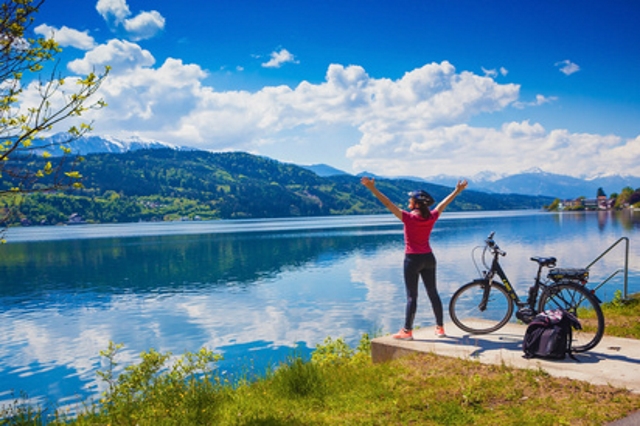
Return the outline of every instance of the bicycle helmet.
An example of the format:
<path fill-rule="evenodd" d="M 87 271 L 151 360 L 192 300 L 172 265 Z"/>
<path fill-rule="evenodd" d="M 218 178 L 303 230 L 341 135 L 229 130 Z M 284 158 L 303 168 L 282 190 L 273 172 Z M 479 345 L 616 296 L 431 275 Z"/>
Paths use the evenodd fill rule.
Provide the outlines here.
<path fill-rule="evenodd" d="M 409 196 L 414 199 L 417 203 L 421 204 L 425 204 L 427 206 L 431 206 L 435 201 L 431 195 L 425 191 L 423 190 L 416 190 L 408 193 Z"/>

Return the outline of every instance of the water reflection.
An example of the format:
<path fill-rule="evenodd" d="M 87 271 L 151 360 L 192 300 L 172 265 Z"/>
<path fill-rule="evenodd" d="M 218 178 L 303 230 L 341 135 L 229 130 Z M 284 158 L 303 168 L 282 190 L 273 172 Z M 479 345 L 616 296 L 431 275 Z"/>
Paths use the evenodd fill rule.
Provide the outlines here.
<path fill-rule="evenodd" d="M 306 353 L 328 336 L 343 336 L 353 345 L 365 331 L 393 331 L 402 324 L 404 297 L 402 282 L 402 237 L 400 225 L 392 220 L 375 217 L 370 223 L 313 219 L 307 231 L 302 220 L 293 221 L 290 229 L 285 226 L 286 221 L 261 222 L 273 231 L 239 229 L 233 232 L 195 232 L 192 224 L 187 225 L 190 232 L 181 234 L 179 225 L 162 235 L 109 238 L 57 239 L 47 241 L 10 243 L 1 247 L 0 318 L 0 401 L 10 399 L 10 390 L 24 390 L 34 398 L 50 397 L 67 404 L 102 390 L 94 372 L 100 367 L 99 351 L 107 347 L 109 340 L 126 344 L 121 360 L 122 366 L 134 361 L 140 352 L 152 348 L 177 354 L 205 346 L 225 355 L 221 368 L 231 373 L 253 366 L 258 372 L 269 363 L 283 359 L 295 347 Z M 438 262 L 438 286 L 446 304 L 457 287 L 479 275 L 471 258 L 472 248 L 482 243 L 490 231 L 496 231 L 496 240 L 508 254 L 502 263 L 519 292 L 525 292 L 536 271 L 530 256 L 557 256 L 560 266 L 585 266 L 623 235 L 630 238 L 630 292 L 640 291 L 638 284 L 639 247 L 634 245 L 639 223 L 638 214 L 612 212 L 583 214 L 494 213 L 448 214 L 438 223 L 432 239 Z M 618 248 L 591 269 L 592 281 L 602 280 L 623 265 L 623 248 Z M 421 290 L 416 324 L 425 326 L 434 324 L 425 293 Z M 621 286 L 621 277 L 617 277 L 599 291 L 600 298 L 610 299 Z M 131 225 L 134 235 L 139 235 L 141 225 Z"/>
<path fill-rule="evenodd" d="M 640 211 L 627 210 L 622 212 L 614 211 L 600 211 L 596 213 L 598 218 L 598 226 L 601 231 L 606 231 L 607 226 L 618 227 L 626 231 L 632 231 L 637 230 L 640 226 Z"/>
<path fill-rule="evenodd" d="M 206 287 L 253 284 L 258 280 L 276 276 L 280 272 L 289 268 L 299 268 L 312 260 L 329 262 L 335 257 L 354 250 L 380 246 L 395 240 L 400 228 L 396 227 L 395 231 L 385 233 L 384 230 L 369 229 L 365 239 L 354 238 L 354 233 L 350 232 L 348 237 L 341 238 L 339 233 L 318 232 L 296 233 L 264 233 L 208 235 L 158 236 L 141 238 L 93 239 L 32 243 L 19 243 L 7 245 L 0 260 L 0 275 L 11 278 L 0 283 L 0 294 L 13 296 L 28 295 L 30 299 L 36 294 L 49 296 L 51 291 L 118 293 L 133 291 L 137 293 L 154 292 L 180 292 Z"/>

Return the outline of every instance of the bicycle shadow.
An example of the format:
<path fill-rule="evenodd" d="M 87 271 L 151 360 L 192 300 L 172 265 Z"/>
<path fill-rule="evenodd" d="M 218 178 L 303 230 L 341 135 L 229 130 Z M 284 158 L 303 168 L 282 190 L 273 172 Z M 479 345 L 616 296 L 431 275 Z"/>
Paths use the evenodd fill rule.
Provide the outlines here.
<path fill-rule="evenodd" d="M 435 343 L 438 344 L 453 345 L 458 347 L 463 346 L 476 348 L 469 353 L 469 357 L 474 358 L 478 358 L 484 353 L 490 351 L 504 350 L 516 352 L 517 351 L 522 351 L 522 339 L 515 336 L 505 335 L 495 335 L 491 338 L 484 338 L 477 335 L 467 334 L 469 335 L 457 336 L 446 336 L 448 337 L 438 339 Z M 426 339 L 424 340 L 433 342 L 434 340 Z"/>
<path fill-rule="evenodd" d="M 414 338 L 414 342 L 434 344 L 436 354 L 438 351 L 438 347 L 448 346 L 452 349 L 465 348 L 470 358 L 479 358 L 483 353 L 492 351 L 505 350 L 512 352 L 522 351 L 522 338 L 515 336 L 498 336 L 494 334 L 491 338 L 485 338 L 470 334 L 461 336 L 452 336 L 448 335 L 443 338 Z"/>
<path fill-rule="evenodd" d="M 603 361 L 610 361 L 623 362 L 638 365 L 640 365 L 640 359 L 635 358 L 631 358 L 625 355 L 611 353 L 611 354 L 600 351 L 597 348 L 593 350 L 588 352 L 580 353 L 573 354 L 579 363 L 590 364 L 595 364 L 599 363 Z"/>
<path fill-rule="evenodd" d="M 508 334 L 498 335 L 491 335 L 491 337 L 484 337 L 481 335 L 466 334 L 461 336 L 447 336 L 446 338 L 426 339 L 415 339 L 419 342 L 428 342 L 437 345 L 442 345 L 471 348 L 468 357 L 472 359 L 479 359 L 483 354 L 494 351 L 504 350 L 510 352 L 512 356 L 519 355 L 524 361 L 539 362 L 541 361 L 553 363 L 596 364 L 606 361 L 627 363 L 635 365 L 640 365 L 640 359 L 631 357 L 618 353 L 609 353 L 604 351 L 620 351 L 621 347 L 611 347 L 599 348 L 597 347 L 590 351 L 581 353 L 572 353 L 573 358 L 568 356 L 564 359 L 559 360 L 535 358 L 525 359 L 522 347 L 522 336 Z"/>

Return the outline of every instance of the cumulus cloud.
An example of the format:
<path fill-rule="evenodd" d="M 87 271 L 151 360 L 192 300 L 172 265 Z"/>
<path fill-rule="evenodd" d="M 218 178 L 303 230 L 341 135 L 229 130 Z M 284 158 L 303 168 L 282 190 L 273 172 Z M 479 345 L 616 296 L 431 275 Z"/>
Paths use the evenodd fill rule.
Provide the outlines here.
<path fill-rule="evenodd" d="M 114 135 L 135 133 L 141 136 L 147 135 L 157 140 L 169 140 L 172 136 L 164 132 L 174 130 L 183 116 L 188 115 L 197 110 L 200 100 L 210 89 L 201 86 L 201 82 L 207 75 L 198 65 L 183 64 L 180 60 L 169 58 L 157 69 L 142 66 L 123 68 L 120 73 L 110 75 L 101 88 L 99 95 L 108 103 L 109 107 L 98 112 L 89 112 L 85 117 L 100 122 L 102 128 L 107 129 L 106 133 Z M 187 134 L 173 139 L 180 140 L 180 145 L 191 145 Z M 214 125 L 226 125 L 223 123 L 214 123 Z"/>
<path fill-rule="evenodd" d="M 127 37 L 133 41 L 137 41 L 151 38 L 155 36 L 164 29 L 165 23 L 165 19 L 158 11 L 143 11 L 133 17 L 126 0 L 97 0 L 96 9 L 109 25 L 111 25 L 114 29 L 123 28 L 126 32 Z"/>
<path fill-rule="evenodd" d="M 156 11 L 151 11 L 149 12 L 142 12 L 133 18 L 124 21 L 124 27 L 127 31 L 131 39 L 135 41 L 147 39 L 154 37 L 158 32 L 164 28 L 165 20 L 163 16 Z"/>
<path fill-rule="evenodd" d="M 580 67 L 576 64 L 568 60 L 564 60 L 556 63 L 555 66 L 559 68 L 561 72 L 568 76 L 580 70 Z"/>
<path fill-rule="evenodd" d="M 579 175 L 588 170 L 592 173 L 606 172 L 610 164 L 617 164 L 629 173 L 640 173 L 640 168 L 635 162 L 638 141 L 609 136 L 571 133 L 563 129 L 546 130 L 540 124 L 528 121 L 510 122 L 496 128 L 475 127 L 469 124 L 472 118 L 505 110 L 509 106 L 524 108 L 554 101 L 553 97 L 538 96 L 531 102 L 521 102 L 519 84 L 498 84 L 492 77 L 457 70 L 448 61 L 428 64 L 408 72 L 398 79 L 373 78 L 361 66 L 330 64 L 321 83 L 302 82 L 296 86 L 268 86 L 256 91 L 217 91 L 204 83 L 207 73 L 197 65 L 170 58 L 158 67 L 150 53 L 130 41 L 113 40 L 86 53 L 84 57 L 68 65 L 74 72 L 85 73 L 106 64 L 113 65 L 113 71 L 98 93 L 110 106 L 104 110 L 87 112 L 82 118 L 93 122 L 96 133 L 118 136 L 136 135 L 180 145 L 213 150 L 241 150 L 265 155 L 281 146 L 294 149 L 313 131 L 318 135 L 327 134 L 335 129 L 351 129 L 350 137 L 340 141 L 318 137 L 324 154 L 330 152 L 351 162 L 353 171 L 368 171 L 383 175 L 412 175 L 426 177 L 441 173 L 467 176 L 495 168 L 498 161 L 502 173 L 516 173 L 536 165 L 550 172 Z"/>
<path fill-rule="evenodd" d="M 525 122 L 506 123 L 500 129 L 486 128 L 475 128 L 465 124 L 423 130 L 413 135 L 398 135 L 394 133 L 375 134 L 376 139 L 385 141 L 372 150 L 373 144 L 365 134 L 359 144 L 349 149 L 348 155 L 352 158 L 356 170 L 372 170 L 380 174 L 399 175 L 402 170 L 411 170 L 412 174 L 425 177 L 441 173 L 468 176 L 493 168 L 498 161 L 500 170 L 505 173 L 518 173 L 532 166 L 536 166 L 546 171 L 562 174 L 577 175 L 586 170 L 595 173 L 607 171 L 611 164 L 617 164 L 633 173 L 640 171 L 634 160 L 638 156 L 637 140 L 627 140 L 613 135 L 575 134 L 563 129 L 546 131 L 540 124 Z M 368 156 L 362 153 L 369 148 Z"/>
<path fill-rule="evenodd" d="M 277 52 L 275 51 L 271 53 L 271 59 L 263 64 L 262 62 L 262 67 L 269 68 L 280 68 L 283 64 L 288 63 L 300 63 L 296 60 L 294 55 L 290 53 L 287 49 L 282 49 Z"/>
<path fill-rule="evenodd" d="M 375 134 L 416 133 L 422 129 L 462 122 L 475 114 L 499 110 L 517 98 L 518 89 L 517 85 L 498 85 L 493 80 L 468 73 L 457 74 L 451 64 L 445 62 L 441 64 L 430 64 L 406 74 L 400 80 L 373 79 L 359 66 L 330 65 L 325 82 L 318 84 L 303 82 L 293 89 L 286 86 L 266 87 L 255 93 L 241 91 L 231 92 L 216 92 L 211 89 L 199 91 L 198 107 L 179 118 L 179 125 L 170 132 L 178 139 L 183 135 L 192 143 L 217 149 L 234 147 L 238 149 L 254 149 L 267 139 L 274 138 L 279 132 L 293 130 L 301 126 L 319 126 L 346 125 L 358 128 L 364 135 L 363 140 L 374 141 Z M 369 150 L 369 144 L 359 145 L 365 156 Z"/>
<path fill-rule="evenodd" d="M 123 22 L 131 13 L 129 8 L 125 0 L 98 0 L 96 5 L 96 9 L 101 16 L 108 22 Z"/>
<path fill-rule="evenodd" d="M 79 74 L 86 74 L 93 71 L 103 69 L 106 65 L 110 66 L 115 74 L 126 72 L 128 70 L 144 67 L 149 67 L 153 65 L 155 60 L 149 51 L 142 49 L 139 45 L 125 41 L 114 39 L 105 44 L 98 46 L 85 54 L 84 58 L 71 61 L 68 65 L 68 69 Z"/>
<path fill-rule="evenodd" d="M 82 50 L 89 50 L 95 47 L 96 44 L 94 38 L 89 35 L 87 31 L 83 31 L 83 32 L 63 26 L 59 29 L 45 24 L 43 24 L 36 27 L 33 31 L 37 34 L 47 38 L 52 38 L 62 47 L 73 47 Z"/>

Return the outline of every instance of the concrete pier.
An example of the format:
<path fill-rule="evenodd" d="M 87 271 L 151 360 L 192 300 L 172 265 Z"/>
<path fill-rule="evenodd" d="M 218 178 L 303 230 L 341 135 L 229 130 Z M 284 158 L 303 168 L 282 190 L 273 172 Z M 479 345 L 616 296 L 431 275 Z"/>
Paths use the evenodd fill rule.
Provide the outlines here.
<path fill-rule="evenodd" d="M 443 356 L 473 359 L 486 364 L 503 364 L 516 368 L 542 369 L 553 376 L 570 378 L 600 385 L 609 385 L 619 388 L 624 388 L 640 394 L 640 340 L 604 336 L 601 342 L 593 350 L 583 353 L 574 354 L 576 360 L 569 358 L 557 360 L 527 359 L 523 357 L 522 340 L 527 326 L 511 323 L 497 332 L 484 335 L 471 335 L 460 330 L 452 324 L 445 324 L 446 338 L 435 337 L 433 327 L 413 330 L 414 341 L 401 341 L 393 339 L 390 335 L 373 339 L 372 344 L 372 358 L 374 362 L 383 362 L 417 352 L 431 352 Z"/>

